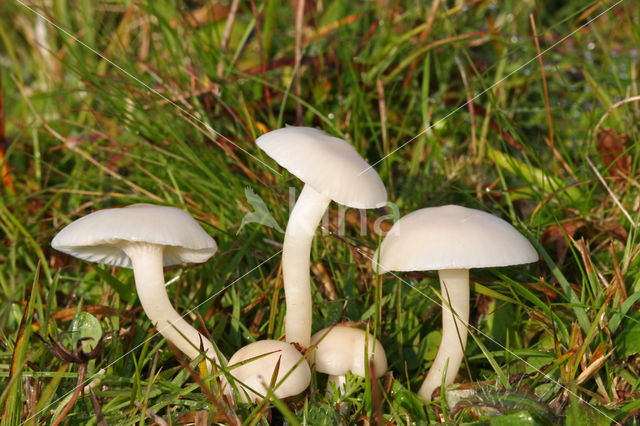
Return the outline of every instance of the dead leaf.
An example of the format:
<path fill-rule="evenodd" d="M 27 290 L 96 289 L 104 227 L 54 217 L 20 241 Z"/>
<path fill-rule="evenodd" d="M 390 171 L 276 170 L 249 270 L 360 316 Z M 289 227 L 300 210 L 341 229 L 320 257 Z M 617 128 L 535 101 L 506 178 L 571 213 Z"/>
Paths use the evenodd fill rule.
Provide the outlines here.
<path fill-rule="evenodd" d="M 381 232 L 385 234 L 390 230 L 394 223 L 389 220 L 378 220 L 378 218 L 374 219 L 369 218 L 362 210 L 350 210 L 346 211 L 345 218 L 348 224 L 359 228 L 362 235 L 365 235 L 365 226 L 367 231 L 373 235 L 377 235 Z"/>
<path fill-rule="evenodd" d="M 263 319 L 268 310 L 267 307 L 262 307 L 257 313 L 254 317 L 254 318 L 249 328 L 249 331 L 255 336 L 259 336 L 260 332 L 260 328 Z"/>
<path fill-rule="evenodd" d="M 322 263 L 318 262 L 311 265 L 311 271 L 316 279 L 322 284 L 318 288 L 319 290 L 327 300 L 332 301 L 336 300 L 338 297 L 334 284 L 331 278 L 326 269 Z"/>
<path fill-rule="evenodd" d="M 602 227 L 607 234 L 613 237 L 623 243 L 627 243 L 626 242 L 628 238 L 628 233 L 626 229 L 620 224 L 616 222 L 607 222 L 602 225 Z"/>
<path fill-rule="evenodd" d="M 491 305 L 494 299 L 491 297 L 480 294 L 476 297 L 476 312 L 482 316 L 487 316 L 489 313 Z"/>
<path fill-rule="evenodd" d="M 209 3 L 204 6 L 190 11 L 182 16 L 182 23 L 189 27 L 196 28 L 207 23 L 219 21 L 227 18 L 230 10 L 230 5 L 210 4 Z M 175 29 L 178 25 L 179 21 L 173 18 L 170 22 L 170 26 Z"/>
<path fill-rule="evenodd" d="M 121 315 L 122 312 L 108 306 L 98 305 L 82 305 L 82 311 L 87 312 L 93 315 L 105 314 L 110 315 Z M 77 312 L 77 307 L 72 307 L 70 308 L 66 308 L 52 313 L 51 318 L 62 322 L 71 321 L 74 317 Z M 32 325 L 32 329 L 36 331 L 40 329 L 40 323 L 35 321 Z"/>
<path fill-rule="evenodd" d="M 568 238 L 573 238 L 580 231 L 586 230 L 588 224 L 583 220 L 575 220 L 553 225 L 547 228 L 543 233 L 540 239 L 541 244 L 544 246 L 555 245 L 557 257 L 557 264 L 562 265 L 565 259 L 567 251 L 569 247 L 569 242 Z"/>
<path fill-rule="evenodd" d="M 619 134 L 612 129 L 602 129 L 597 136 L 597 148 L 604 165 L 609 171 L 610 175 L 618 178 L 629 176 L 631 169 L 631 156 L 625 153 L 627 150 L 628 136 L 624 134 Z"/>

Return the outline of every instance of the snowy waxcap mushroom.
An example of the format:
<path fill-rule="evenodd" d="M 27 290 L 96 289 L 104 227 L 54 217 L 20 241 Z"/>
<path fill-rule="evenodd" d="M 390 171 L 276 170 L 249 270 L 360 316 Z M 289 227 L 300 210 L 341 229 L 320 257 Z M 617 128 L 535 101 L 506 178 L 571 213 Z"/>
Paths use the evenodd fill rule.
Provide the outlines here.
<path fill-rule="evenodd" d="M 531 243 L 510 224 L 497 216 L 478 210 L 455 205 L 425 208 L 409 213 L 396 222 L 380 245 L 380 258 L 379 262 L 380 272 L 393 271 L 409 271 L 497 267 L 529 263 L 537 261 L 538 255 Z M 375 270 L 377 265 L 377 252 L 372 263 Z"/>
<path fill-rule="evenodd" d="M 343 384 L 344 376 L 349 373 L 364 377 L 369 366 L 369 362 L 373 360 L 373 370 L 376 378 L 381 377 L 387 371 L 387 359 L 383 346 L 379 341 L 362 329 L 341 325 L 337 325 L 319 331 L 312 336 L 311 341 L 312 347 L 316 345 L 309 359 L 316 370 L 330 376 L 329 382 L 335 382 L 339 387 Z"/>
<path fill-rule="evenodd" d="M 197 263 L 207 261 L 217 250 L 216 243 L 189 214 L 177 208 L 145 204 L 138 204 L 127 207 L 96 211 L 69 224 L 53 238 L 52 248 L 91 262 L 133 268 L 137 293 L 144 311 L 161 334 L 191 358 L 197 358 L 203 352 L 217 363 L 218 358 L 212 343 L 194 328 L 177 313 L 168 298 L 163 273 L 163 266 L 184 263 Z M 211 363 L 207 361 L 208 370 L 212 369 Z"/>
<path fill-rule="evenodd" d="M 311 333 L 311 312 L 312 308 L 309 272 L 309 261 L 312 241 L 315 230 L 332 200 L 349 207 L 358 208 L 372 208 L 385 206 L 387 193 L 377 172 L 344 140 L 331 136 L 320 130 L 306 127 L 287 127 L 269 132 L 259 137 L 256 142 L 258 146 L 281 165 L 303 181 L 305 185 L 290 216 L 284 238 L 282 268 L 286 302 L 285 332 L 287 342 L 296 342 L 304 347 L 309 345 Z"/>
<path fill-rule="evenodd" d="M 228 366 L 231 375 L 236 379 L 236 386 L 243 402 L 250 402 L 261 401 L 266 394 L 266 390 L 271 386 L 275 369 L 279 362 L 278 372 L 274 383 L 273 390 L 274 395 L 280 399 L 300 394 L 310 385 L 311 373 L 309 366 L 300 353 L 289 343 L 273 340 L 261 340 L 245 346 L 239 350 L 229 359 Z M 223 391 L 227 394 L 232 394 L 232 388 L 225 380 Z"/>
<path fill-rule="evenodd" d="M 285 127 L 267 133 L 256 139 L 257 145 L 279 164 L 308 185 L 312 186 L 317 192 L 341 204 L 355 208 L 375 208 L 385 206 L 387 197 L 386 190 L 379 176 L 350 144 L 339 138 L 331 136 L 319 129 L 307 127 Z"/>
<path fill-rule="evenodd" d="M 390 230 L 371 260 L 373 268 L 381 272 L 394 271 L 438 270 L 441 286 L 443 313 L 443 332 L 441 344 L 435 359 L 419 392 L 422 397 L 430 399 L 434 390 L 441 385 L 443 375 L 446 369 L 445 386 L 453 382 L 463 359 L 467 336 L 467 329 L 469 317 L 469 268 L 494 267 L 530 263 L 538 260 L 538 255 L 529 241 L 507 222 L 486 212 L 454 205 L 420 209 L 401 218 Z"/>
<path fill-rule="evenodd" d="M 53 248 L 78 258 L 93 262 L 129 268 L 133 267 L 130 258 L 120 247 L 123 242 L 142 242 L 163 246 L 163 264 L 167 266 L 183 263 L 202 263 L 215 254 L 217 247 L 215 242 L 188 213 L 178 208 L 146 204 L 136 204 L 123 208 L 115 208 L 96 211 L 73 222 L 67 226 L 55 236 L 51 243 Z"/>

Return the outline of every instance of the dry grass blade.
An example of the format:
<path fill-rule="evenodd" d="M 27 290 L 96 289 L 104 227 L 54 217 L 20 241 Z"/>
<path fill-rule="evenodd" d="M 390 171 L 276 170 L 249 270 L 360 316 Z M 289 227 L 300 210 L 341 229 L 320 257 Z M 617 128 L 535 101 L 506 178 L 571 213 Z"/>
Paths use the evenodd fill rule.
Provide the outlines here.
<path fill-rule="evenodd" d="M 0 71 L 0 168 L 0 174 L 4 186 L 10 193 L 14 193 L 14 186 L 13 181 L 9 172 L 9 165 L 4 153 L 7 142 L 5 128 L 5 119 L 4 96 L 2 81 L 2 74 Z"/>
<path fill-rule="evenodd" d="M 14 79 L 14 83 L 20 88 L 23 97 L 32 111 L 34 115 L 45 129 L 54 137 L 62 142 L 66 148 L 79 155 L 104 172 L 117 180 L 123 181 L 123 182 L 136 191 L 155 201 L 159 202 L 163 199 L 138 185 L 96 160 L 78 147 L 78 140 L 65 137 L 55 130 L 41 117 L 20 85 L 18 81 Z"/>
<path fill-rule="evenodd" d="M 218 412 L 225 420 L 230 425 L 241 425 L 240 419 L 236 416 L 234 412 L 229 412 L 228 408 L 225 403 L 215 396 L 207 385 L 204 383 L 199 374 L 194 371 L 186 361 L 181 353 L 171 342 L 167 341 L 166 343 L 182 367 L 188 372 L 191 377 L 199 386 L 201 390 L 216 408 Z"/>
<path fill-rule="evenodd" d="M 584 158 L 598 179 L 605 188 L 612 198 L 617 206 L 618 206 L 624 215 L 628 220 L 633 228 L 635 229 L 638 227 L 638 223 L 633 219 L 629 213 L 622 204 L 617 196 L 606 182 L 602 175 L 597 169 L 587 154 L 585 154 Z"/>
<path fill-rule="evenodd" d="M 585 368 L 581 373 L 575 380 L 576 384 L 581 384 L 597 373 L 604 365 L 605 361 L 613 354 L 613 350 L 605 356 L 601 356 L 599 357 Z"/>
<path fill-rule="evenodd" d="M 86 372 L 89 383 L 60 423 L 234 424 L 296 423 L 322 424 L 357 423 L 511 423 L 510 413 L 487 419 L 434 402 L 426 404 L 412 393 L 437 343 L 441 299 L 426 288 L 437 281 L 436 273 L 407 274 L 412 283 L 389 275 L 376 280 L 370 261 L 381 234 L 400 216 L 424 206 L 460 204 L 498 214 L 516 224 L 543 256 L 539 265 L 485 271 L 474 284 L 484 310 L 473 323 L 479 344 L 468 345 L 465 354 L 473 391 L 492 391 L 499 385 L 541 394 L 550 411 L 539 410 L 541 422 L 579 424 L 580 413 L 601 411 L 604 424 L 625 420 L 638 413 L 638 272 L 640 248 L 637 229 L 626 221 L 640 210 L 638 127 L 640 104 L 636 39 L 639 11 L 623 0 L 568 0 L 564 2 L 498 2 L 487 0 L 346 2 L 338 0 L 137 2 L 54 0 L 35 2 L 19 0 L 0 6 L 0 102 L 1 185 L 4 197 L 0 203 L 0 372 L 4 372 L 0 400 L 3 424 L 58 422 L 76 390 L 77 369 L 61 362 L 27 336 L 36 329 L 69 342 L 66 325 L 78 300 L 109 329 L 121 332 L 95 360 L 95 365 L 109 366 L 102 391 Z M 200 308 L 189 312 L 201 334 L 210 335 L 220 353 L 233 353 L 254 336 L 277 339 L 283 335 L 284 311 L 280 254 L 282 234 L 263 223 L 241 227 L 251 205 L 244 189 L 252 186 L 277 224 L 285 224 L 290 210 L 286 186 L 300 185 L 290 172 L 259 162 L 265 156 L 253 142 L 256 134 L 290 124 L 314 126 L 346 140 L 378 171 L 393 204 L 360 216 L 357 209 L 328 209 L 325 234 L 315 237 L 310 263 L 314 296 L 313 324 L 319 329 L 345 319 L 369 326 L 388 349 L 387 383 L 350 379 L 343 412 L 335 412 L 335 398 L 313 390 L 289 399 L 265 398 L 261 404 L 242 404 L 215 387 L 222 376 L 205 373 L 185 355 L 160 354 L 151 324 L 127 289 L 107 286 L 110 281 L 131 282 L 130 271 L 89 267 L 52 252 L 49 241 L 58 227 L 89 210 L 142 202 L 179 205 L 199 220 L 220 246 L 220 254 L 200 266 L 167 268 L 172 303 L 197 302 Z M 31 324 L 24 316 L 38 259 L 48 285 L 35 292 Z M 566 398 L 583 397 L 573 415 Z M 518 402 L 499 390 L 497 402 Z M 141 405 L 120 401 L 123 394 L 133 396 Z M 241 385 L 225 368 L 227 380 Z"/>
<path fill-rule="evenodd" d="M 554 149 L 554 135 L 550 104 L 549 99 L 549 94 L 546 77 L 544 69 L 544 64 L 543 57 L 541 53 L 540 45 L 535 22 L 534 15 L 530 13 L 529 17 L 530 19 L 530 23 L 533 33 L 533 37 L 535 44 L 540 69 L 540 73 L 542 81 L 547 115 L 548 129 L 549 134 L 548 137 L 550 148 Z"/>
<path fill-rule="evenodd" d="M 263 43 L 262 39 L 263 40 L 261 28 L 261 17 L 258 11 L 254 0 L 250 0 L 251 9 L 255 20 L 256 37 L 258 41 L 259 54 L 260 58 L 260 66 L 263 79 L 266 83 L 268 81 L 267 77 L 266 68 L 266 61 Z M 263 87 L 264 89 L 265 101 L 267 108 L 271 108 L 271 95 L 268 84 L 264 84 Z"/>
<path fill-rule="evenodd" d="M 80 395 L 84 385 L 84 381 L 86 377 L 87 368 L 86 363 L 82 363 L 78 365 L 78 370 L 77 381 L 75 389 L 70 399 L 62 411 L 57 418 L 52 421 L 51 426 L 57 426 L 64 420 L 66 416 L 74 405 Z"/>
<path fill-rule="evenodd" d="M 302 44 L 302 36 L 305 4 L 305 0 L 297 0 L 296 3 L 295 26 L 296 30 L 295 39 L 295 77 L 294 75 L 295 83 L 294 87 L 296 98 L 296 122 L 299 126 L 303 124 L 303 114 L 302 105 L 300 101 L 301 95 L 300 75 L 300 71 L 302 56 L 301 48 Z"/>
<path fill-rule="evenodd" d="M 97 397 L 92 387 L 89 391 L 91 401 L 94 412 L 96 416 L 97 426 L 108 426 L 105 418 L 100 404 Z"/>
<path fill-rule="evenodd" d="M 440 4 L 440 0 L 434 0 L 431 5 L 431 8 L 428 14 L 424 29 L 423 30 L 420 35 L 419 40 L 421 44 L 425 43 L 429 36 L 431 32 L 436 15 L 437 10 Z M 403 86 L 404 90 L 408 88 L 418 65 L 419 61 L 416 59 L 410 66 L 404 81 Z"/>
<path fill-rule="evenodd" d="M 619 307 L 628 297 L 624 282 L 623 273 L 621 269 L 613 243 L 614 242 L 610 242 L 609 246 L 609 250 L 611 257 L 613 265 L 614 271 L 614 281 L 615 287 L 619 293 L 620 298 L 618 304 Z"/>
<path fill-rule="evenodd" d="M 600 119 L 594 128 L 592 135 L 597 136 L 599 132 L 600 127 L 606 118 L 616 109 L 625 104 L 633 102 L 640 102 L 640 96 L 634 96 L 622 100 L 617 102 L 610 106 Z"/>
<path fill-rule="evenodd" d="M 225 52 L 227 48 L 236 16 L 239 4 L 239 0 L 233 0 L 231 6 L 226 22 L 224 31 L 223 36 L 221 42 L 220 48 L 221 54 Z M 222 78 L 224 73 L 224 64 L 222 58 L 218 64 L 217 71 L 218 78 Z"/>
<path fill-rule="evenodd" d="M 169 423 L 167 422 L 160 416 L 148 408 L 144 406 L 139 402 L 138 401 L 134 401 L 134 405 L 139 409 L 144 409 L 147 416 L 152 419 L 155 423 L 161 426 L 169 426 Z"/>
<path fill-rule="evenodd" d="M 466 105 L 469 111 L 470 126 L 471 148 L 470 153 L 471 157 L 475 159 L 476 162 L 480 160 L 477 155 L 478 149 L 475 121 L 475 110 L 473 100 L 473 94 L 468 81 L 467 77 L 466 72 L 463 65 L 460 60 L 456 56 L 456 61 L 465 90 L 466 94 Z"/>
<path fill-rule="evenodd" d="M 376 80 L 376 84 L 378 96 L 378 102 L 380 118 L 382 137 L 383 147 L 383 151 L 386 156 L 389 151 L 389 144 L 387 130 L 387 109 L 385 97 L 384 83 L 379 78 Z"/>
<path fill-rule="evenodd" d="M 375 369 L 374 361 L 370 361 L 368 366 L 371 385 L 371 391 L 373 403 L 374 411 L 374 424 L 381 426 L 385 424 L 383 415 L 382 414 L 382 401 L 381 392 L 379 388 L 378 380 L 376 379 L 377 375 Z"/>
<path fill-rule="evenodd" d="M 30 325 L 33 318 L 35 300 L 39 289 L 40 263 L 38 263 L 30 291 L 29 301 L 24 310 L 16 336 L 9 370 L 9 375 L 4 389 L 0 395 L 0 406 L 3 406 L 2 416 L 0 420 L 2 424 L 13 424 L 20 419 L 20 410 L 18 410 L 19 398 L 18 391 L 22 370 L 27 361 L 26 358 L 29 339 L 31 335 L 31 329 Z"/>

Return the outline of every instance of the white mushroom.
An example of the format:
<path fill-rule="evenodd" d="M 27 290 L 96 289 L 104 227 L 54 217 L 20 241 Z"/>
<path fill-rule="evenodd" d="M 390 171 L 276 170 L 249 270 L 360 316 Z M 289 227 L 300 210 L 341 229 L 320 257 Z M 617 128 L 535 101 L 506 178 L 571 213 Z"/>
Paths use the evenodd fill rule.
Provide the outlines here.
<path fill-rule="evenodd" d="M 486 212 L 454 205 L 420 209 L 405 216 L 395 223 L 374 255 L 372 264 L 375 269 L 379 267 L 380 272 L 397 271 L 437 270 L 440 279 L 443 311 L 442 315 L 443 327 L 442 341 L 435 359 L 418 393 L 423 397 L 430 400 L 434 390 L 441 385 L 443 374 L 446 368 L 445 386 L 452 384 L 462 362 L 467 338 L 467 329 L 469 317 L 469 268 L 496 267 L 530 263 L 538 260 L 538 255 L 529 241 L 507 222 Z"/>
<path fill-rule="evenodd" d="M 52 248 L 88 261 L 133 269 L 137 293 L 145 312 L 161 334 L 192 359 L 200 356 L 200 346 L 208 357 L 217 363 L 218 359 L 212 343 L 182 318 L 174 309 L 167 295 L 163 273 L 163 266 L 185 263 L 200 263 L 209 259 L 217 250 L 216 243 L 189 214 L 178 208 L 145 204 L 138 204 L 123 208 L 118 208 L 96 211 L 73 222 L 60 231 L 52 241 Z M 210 372 L 212 366 L 207 362 Z"/>
<path fill-rule="evenodd" d="M 387 194 L 379 176 L 345 140 L 330 136 L 321 130 L 305 127 L 287 127 L 266 133 L 257 139 L 256 144 L 278 163 L 305 183 L 290 217 L 284 237 L 282 266 L 286 305 L 285 329 L 287 342 L 296 342 L 304 347 L 309 346 L 311 331 L 312 303 L 309 272 L 311 244 L 315 231 L 331 200 L 352 208 L 373 208 L 385 206 Z"/>
<path fill-rule="evenodd" d="M 229 360 L 228 367 L 232 376 L 237 380 L 236 384 L 242 401 L 246 403 L 261 401 L 267 393 L 267 389 L 271 388 L 275 396 L 280 399 L 300 394 L 310 385 L 311 373 L 309 366 L 300 353 L 289 343 L 273 340 L 261 340 L 245 346 L 236 352 Z M 233 389 L 224 378 L 223 383 L 223 392 L 231 396 Z M 272 379 L 277 365 L 278 369 L 275 381 Z"/>
<path fill-rule="evenodd" d="M 337 325 L 319 331 L 312 336 L 311 341 L 312 348 L 309 360 L 316 370 L 329 375 L 327 387 L 333 382 L 338 390 L 344 391 L 345 376 L 350 373 L 364 378 L 369 365 L 373 361 L 374 380 L 380 377 L 387 371 L 387 359 L 383 346 L 379 341 L 362 329 L 341 325 Z"/>

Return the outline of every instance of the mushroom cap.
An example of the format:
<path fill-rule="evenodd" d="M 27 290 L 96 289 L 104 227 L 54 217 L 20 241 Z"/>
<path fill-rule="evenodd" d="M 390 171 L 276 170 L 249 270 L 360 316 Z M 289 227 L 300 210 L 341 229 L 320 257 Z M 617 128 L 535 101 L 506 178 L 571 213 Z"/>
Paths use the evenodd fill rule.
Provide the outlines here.
<path fill-rule="evenodd" d="M 164 266 L 185 263 L 200 263 L 209 259 L 217 250 L 216 243 L 189 214 L 179 208 L 146 204 L 135 204 L 127 207 L 100 210 L 80 218 L 63 228 L 54 238 L 51 244 L 53 248 L 73 256 L 92 262 L 130 268 L 132 267 L 131 260 L 121 248 L 126 242 L 145 243 L 164 246 L 163 256 Z"/>
<path fill-rule="evenodd" d="M 409 213 L 395 223 L 374 255 L 372 263 L 374 270 L 379 266 L 380 272 L 393 271 L 442 270 L 449 269 L 466 269 L 484 267 L 495 267 L 531 263 L 538 260 L 538 255 L 532 244 L 509 223 L 491 214 L 478 210 L 455 205 L 425 208 Z"/>
<path fill-rule="evenodd" d="M 284 168 L 323 195 L 341 204 L 355 208 L 371 208 L 382 207 L 386 204 L 387 192 L 379 176 L 350 144 L 339 138 L 331 136 L 318 129 L 307 127 L 286 127 L 266 133 L 257 138 L 256 144 Z"/>
<path fill-rule="evenodd" d="M 245 346 L 237 351 L 229 360 L 228 365 L 231 375 L 242 383 L 237 383 L 241 398 L 245 402 L 251 402 L 262 399 L 255 391 L 266 394 L 266 388 L 271 384 L 274 371 L 279 359 L 280 363 L 273 393 L 278 398 L 284 398 L 300 394 L 309 386 L 311 379 L 311 372 L 308 364 L 303 358 L 299 351 L 290 344 L 285 342 L 273 340 L 261 340 Z M 227 394 L 231 394 L 233 388 L 224 382 L 223 391 Z M 234 368 L 234 364 L 239 364 L 264 354 L 269 354 L 248 362 Z"/>
<path fill-rule="evenodd" d="M 337 325 L 317 331 L 311 338 L 311 346 L 317 345 L 310 356 L 310 362 L 315 365 L 315 369 L 320 372 L 331 375 L 345 375 L 350 372 L 364 378 L 368 364 L 365 360 L 365 341 L 367 345 L 367 352 L 369 359 L 373 361 L 376 378 L 380 377 L 387 371 L 387 358 L 382 344 L 364 330 L 343 325 Z"/>

